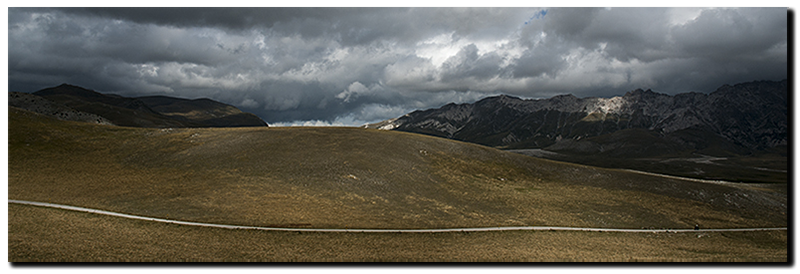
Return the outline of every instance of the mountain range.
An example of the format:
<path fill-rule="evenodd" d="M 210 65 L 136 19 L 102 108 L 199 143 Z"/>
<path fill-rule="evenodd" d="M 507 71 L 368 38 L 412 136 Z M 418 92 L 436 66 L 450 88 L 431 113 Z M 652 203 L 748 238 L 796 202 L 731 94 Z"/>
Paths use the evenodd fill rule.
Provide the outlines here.
<path fill-rule="evenodd" d="M 375 128 L 420 133 L 534 154 L 548 158 L 613 167 L 631 167 L 630 163 L 620 164 L 608 162 L 608 158 L 634 160 L 656 157 L 661 160 L 677 157 L 729 157 L 771 152 L 786 155 L 788 140 L 788 80 L 778 81 L 758 81 L 723 86 L 708 94 L 693 92 L 677 94 L 673 96 L 640 89 L 628 92 L 624 95 L 610 98 L 579 98 L 572 95 L 561 95 L 546 99 L 523 99 L 506 95 L 485 98 L 474 103 L 446 105 L 440 108 L 416 111 L 397 118 L 365 126 Z"/>
<path fill-rule="evenodd" d="M 164 96 L 127 97 L 111 94 L 104 94 L 77 86 L 63 84 L 56 87 L 46 88 L 31 94 L 18 92 L 9 92 L 9 105 L 16 107 L 66 120 L 90 122 L 122 126 L 163 128 L 172 127 L 235 127 L 268 126 L 265 122 L 254 114 L 243 112 L 236 107 L 219 102 L 204 98 L 193 100 Z"/>
<path fill-rule="evenodd" d="M 693 92 L 678 94 L 674 96 L 638 89 L 617 97 L 607 98 L 578 98 L 572 95 L 563 95 L 541 100 L 527 100 L 505 95 L 486 98 L 471 104 L 449 104 L 437 109 L 416 111 L 398 118 L 374 124 L 373 127 L 421 133 L 497 147 L 570 149 L 601 152 L 609 149 L 591 145 L 576 145 L 587 138 L 612 134 L 625 130 L 645 130 L 679 147 L 703 148 L 709 145 L 693 139 L 690 132 L 702 132 L 744 148 L 761 149 L 787 144 L 788 121 L 787 116 L 787 80 L 778 82 L 762 81 L 739 84 L 732 86 L 726 85 L 709 94 Z"/>

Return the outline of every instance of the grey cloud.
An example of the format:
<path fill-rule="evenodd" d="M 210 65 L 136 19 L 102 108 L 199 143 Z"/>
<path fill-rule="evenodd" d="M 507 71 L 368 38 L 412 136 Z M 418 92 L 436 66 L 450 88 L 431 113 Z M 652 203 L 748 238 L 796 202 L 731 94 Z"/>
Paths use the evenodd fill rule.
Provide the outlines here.
<path fill-rule="evenodd" d="M 585 29 L 589 28 L 597 15 L 602 10 L 599 8 L 554 8 L 549 10 L 546 16 L 545 27 L 548 31 L 550 33 L 557 36 L 570 37 L 575 37 L 581 35 Z"/>
<path fill-rule="evenodd" d="M 565 68 L 568 64 L 565 59 L 568 48 L 560 48 L 558 45 L 550 43 L 544 43 L 536 47 L 528 49 L 515 61 L 511 68 L 513 76 L 518 78 L 531 77 L 538 77 L 542 76 L 551 78 L 556 76 L 559 71 Z"/>
<path fill-rule="evenodd" d="M 622 61 L 628 61 L 633 58 L 647 62 L 664 58 L 663 54 L 670 46 L 667 40 L 668 26 L 668 15 L 666 9 L 653 9 L 643 10 L 632 8 L 615 8 L 608 10 L 602 10 L 597 12 L 591 26 L 585 28 L 584 33 L 581 38 L 581 44 L 587 48 L 594 48 L 601 43 L 606 43 L 605 51 L 612 57 Z"/>
<path fill-rule="evenodd" d="M 549 10 L 542 30 L 534 29 L 533 31 L 546 31 L 548 39 L 569 47 L 580 47 L 588 49 L 596 49 L 603 48 L 608 56 L 626 62 L 634 58 L 643 61 L 652 61 L 663 58 L 670 45 L 666 39 L 669 30 L 667 9 L 617 8 L 606 9 L 598 8 L 559 8 Z"/>
<path fill-rule="evenodd" d="M 655 8 L 314 8 L 9 8 L 8 45 L 9 90 L 32 91 L 64 83 L 130 96 L 160 94 L 190 98 L 207 97 L 235 105 L 256 114 L 271 123 L 299 121 L 354 123 L 387 118 L 401 111 L 435 107 L 451 102 L 468 102 L 501 92 L 532 98 L 568 93 L 583 96 L 613 96 L 638 88 L 651 88 L 659 92 L 710 91 L 721 85 L 762 79 L 779 80 L 787 77 L 787 18 L 785 9 L 712 9 L 697 13 L 697 18 L 676 24 L 672 9 Z"/>
<path fill-rule="evenodd" d="M 430 61 L 430 60 L 419 57 L 415 55 L 408 55 L 387 66 L 385 69 L 383 78 L 386 84 L 392 86 L 399 88 L 406 88 L 414 90 L 424 90 L 427 84 L 435 81 L 436 69 Z"/>
<path fill-rule="evenodd" d="M 434 33 L 445 31 L 453 31 L 456 35 L 466 37 L 473 36 L 492 39 L 503 38 L 509 30 L 521 24 L 530 14 L 520 13 L 519 9 L 497 8 L 345 8 L 340 8 L 65 8 L 51 9 L 68 14 L 118 20 L 124 20 L 140 24 L 150 24 L 180 27 L 218 27 L 233 31 L 242 31 L 254 28 L 270 28 L 283 33 L 297 33 L 304 37 L 312 38 L 328 35 L 336 38 L 344 45 L 368 44 L 379 39 L 394 39 L 401 43 L 418 41 Z"/>
<path fill-rule="evenodd" d="M 501 64 L 504 58 L 494 52 L 481 55 L 478 52 L 478 47 L 474 44 L 469 44 L 461 49 L 457 54 L 447 59 L 442 66 L 442 80 L 446 82 L 466 78 L 473 77 L 479 80 L 483 80 L 494 77 L 499 75 L 501 68 Z"/>
<path fill-rule="evenodd" d="M 698 54 L 710 58 L 719 59 L 736 58 L 741 56 L 750 57 L 758 55 L 779 43 L 786 41 L 787 23 L 785 12 L 778 9 L 748 9 L 744 11 L 725 9 L 719 10 L 705 10 L 695 19 L 688 23 L 674 28 L 671 35 L 680 49 L 687 54 Z"/>
<path fill-rule="evenodd" d="M 256 26 L 270 27 L 278 22 L 291 20 L 296 17 L 298 12 L 311 16 L 320 17 L 330 13 L 317 9 L 269 8 L 269 9 L 235 8 L 167 7 L 159 8 L 140 7 L 122 8 L 111 7 L 107 8 L 59 8 L 54 10 L 80 16 L 88 16 L 119 20 L 124 20 L 140 24 L 151 24 L 181 27 L 221 27 L 231 30 L 247 29 Z"/>

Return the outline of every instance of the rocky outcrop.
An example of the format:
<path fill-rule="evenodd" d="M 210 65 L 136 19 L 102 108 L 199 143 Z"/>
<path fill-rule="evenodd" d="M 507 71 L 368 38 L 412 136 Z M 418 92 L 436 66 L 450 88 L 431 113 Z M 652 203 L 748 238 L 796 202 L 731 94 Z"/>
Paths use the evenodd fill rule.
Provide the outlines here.
<path fill-rule="evenodd" d="M 15 107 L 34 112 L 62 120 L 71 121 L 76 121 L 100 124 L 109 125 L 113 125 L 113 123 L 107 119 L 94 114 L 78 111 L 61 104 L 53 102 L 36 95 L 19 92 L 9 92 L 8 94 L 9 106 Z"/>

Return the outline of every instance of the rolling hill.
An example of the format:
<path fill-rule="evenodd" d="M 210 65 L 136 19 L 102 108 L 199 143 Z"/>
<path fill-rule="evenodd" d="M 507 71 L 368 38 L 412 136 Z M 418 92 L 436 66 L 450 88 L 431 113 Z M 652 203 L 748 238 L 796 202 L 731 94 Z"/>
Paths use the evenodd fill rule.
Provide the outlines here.
<path fill-rule="evenodd" d="M 174 216 L 198 217 L 191 214 L 201 212 L 201 221 L 221 221 L 257 225 L 288 225 L 290 221 L 321 227 L 392 227 L 415 228 L 512 224 L 521 225 L 539 224 L 638 227 L 690 227 L 699 222 L 711 226 L 727 226 L 731 223 L 703 219 L 703 215 L 735 215 L 741 226 L 763 224 L 765 217 L 772 224 L 784 222 L 782 197 L 773 192 L 759 191 L 736 185 L 702 184 L 532 158 L 472 144 L 408 133 L 346 128 L 133 129 L 52 120 L 19 110 L 12 110 L 9 131 L 9 198 L 38 200 L 60 198 L 64 202 L 137 213 L 171 211 Z M 605 208 L 611 211 L 618 207 L 626 214 L 662 211 L 669 202 L 679 200 L 696 207 L 688 212 L 681 203 L 670 214 L 653 214 L 646 220 L 609 217 L 601 222 L 586 213 Z M 225 220 L 233 216 L 249 216 L 243 219 Z M 647 202 L 637 200 L 647 196 Z"/>
<path fill-rule="evenodd" d="M 250 113 L 243 112 L 236 107 L 205 98 L 191 100 L 164 96 L 145 96 L 136 98 L 141 101 L 147 106 L 157 112 L 177 120 L 183 120 L 209 127 L 231 127 L 254 126 L 268 126 L 265 122 L 255 115 Z"/>
<path fill-rule="evenodd" d="M 538 159 L 473 144 L 411 133 L 355 128 L 132 128 L 63 121 L 10 106 L 9 113 L 9 169 L 8 198 L 73 205 L 139 215 L 200 222 L 262 226 L 332 228 L 432 228 L 537 225 L 630 228 L 690 228 L 699 223 L 703 227 L 778 227 L 787 225 L 787 193 L 785 184 L 738 184 L 698 182 Z M 68 228 L 54 232 L 40 225 L 64 226 L 63 220 L 88 225 L 87 218 L 103 223 L 106 218 L 69 214 L 62 217 L 18 206 L 9 206 L 9 260 L 28 259 L 74 258 L 67 253 L 50 254 L 48 250 L 71 250 L 70 245 L 101 259 L 110 254 L 139 254 L 133 247 L 117 246 L 104 236 L 90 236 Z M 124 222 L 108 233 L 126 233 L 143 229 L 142 224 Z M 184 245 L 169 240 L 159 245 L 138 246 L 157 253 L 167 246 Z M 43 242 L 54 234 L 65 239 L 89 237 L 95 240 Z M 173 230 L 170 226 L 155 228 L 146 224 L 150 236 Z M 243 233 L 230 232 L 239 244 L 250 242 Z M 519 239 L 530 234 L 488 234 Z M 94 241 L 108 250 L 83 246 Z M 289 239 L 273 248 L 294 246 Z M 98 227 L 87 227 L 87 232 L 104 233 Z M 172 254 L 167 260 L 181 260 L 182 254 Z M 631 238 L 622 235 L 613 237 L 628 243 Z M 598 253 L 594 260 L 614 259 Z M 213 236 L 202 238 L 224 246 Z M 557 237 L 578 237 L 584 237 L 566 233 Z M 620 244 L 615 250 L 624 250 L 628 244 Z M 286 234 L 267 234 L 283 239 Z M 476 258 L 492 259 L 491 253 Z M 214 236 L 229 233 L 213 230 Z M 779 246 L 771 252 L 786 252 Z M 413 257 L 398 256 L 381 260 Z M 401 238 L 383 239 L 392 242 Z"/>

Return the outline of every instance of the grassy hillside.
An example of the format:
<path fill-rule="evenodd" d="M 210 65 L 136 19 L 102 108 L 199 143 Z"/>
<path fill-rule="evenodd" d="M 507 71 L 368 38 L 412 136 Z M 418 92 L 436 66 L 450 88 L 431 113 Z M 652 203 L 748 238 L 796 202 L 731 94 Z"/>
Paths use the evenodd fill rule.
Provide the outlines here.
<path fill-rule="evenodd" d="M 65 84 L 55 87 L 47 88 L 28 95 L 42 98 L 51 103 L 58 104 L 79 111 L 101 116 L 116 125 L 135 127 L 164 128 L 173 127 L 231 127 L 268 126 L 265 122 L 255 115 L 243 112 L 233 106 L 203 98 L 193 100 L 163 96 L 128 97 L 112 94 L 104 94 L 80 87 Z M 48 112 L 37 112 L 45 114 L 52 114 Z M 34 109 L 23 107 L 25 109 L 32 110 Z"/>
<path fill-rule="evenodd" d="M 96 208 L 133 214 L 184 220 L 242 225 L 331 228 L 426 228 L 537 225 L 633 228 L 689 228 L 699 223 L 702 227 L 763 227 L 786 226 L 786 185 L 721 185 L 670 179 L 533 158 L 476 145 L 416 134 L 356 128 L 247 128 L 163 129 L 129 128 L 60 121 L 11 107 L 9 113 L 9 199 L 40 201 Z M 9 255 L 25 258 L 22 250 L 35 238 L 25 222 L 36 223 L 35 211 L 9 205 Z M 119 229 L 138 229 L 138 225 L 126 224 Z M 72 216 L 64 221 L 88 218 Z"/>
<path fill-rule="evenodd" d="M 136 98 L 158 113 L 162 114 L 174 119 L 198 124 L 201 127 L 234 127 L 257 126 L 268 126 L 265 122 L 255 115 L 251 113 L 244 112 L 233 106 L 205 98 L 191 100 L 164 96 L 146 96 Z"/>
<path fill-rule="evenodd" d="M 665 139 L 655 132 L 642 129 L 625 129 L 609 134 L 586 138 L 579 141 L 568 140 L 546 148 L 555 153 L 544 156 L 549 159 L 602 167 L 631 169 L 694 178 L 755 183 L 788 183 L 788 150 L 786 146 L 779 146 L 770 149 L 750 151 L 714 134 L 697 129 L 686 129 L 668 134 Z"/>
<path fill-rule="evenodd" d="M 787 231 L 763 232 L 685 233 L 598 233 L 545 231 L 533 232 L 524 231 L 420 234 L 400 233 L 381 234 L 276 232 L 216 229 L 174 225 L 10 204 L 9 212 L 9 261 L 17 262 L 58 261 L 183 261 L 198 262 L 251 261 L 255 262 L 276 261 L 286 262 L 325 261 L 339 262 L 388 261 L 407 262 L 426 261 L 441 262 L 508 261 L 561 262 L 608 261 L 753 262 L 787 262 Z"/>

